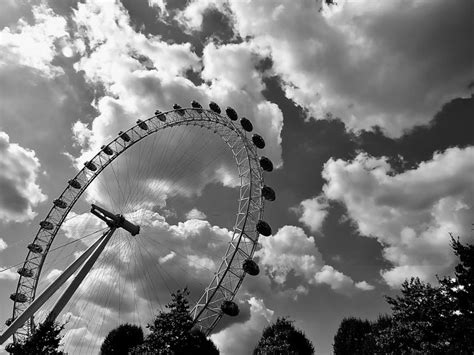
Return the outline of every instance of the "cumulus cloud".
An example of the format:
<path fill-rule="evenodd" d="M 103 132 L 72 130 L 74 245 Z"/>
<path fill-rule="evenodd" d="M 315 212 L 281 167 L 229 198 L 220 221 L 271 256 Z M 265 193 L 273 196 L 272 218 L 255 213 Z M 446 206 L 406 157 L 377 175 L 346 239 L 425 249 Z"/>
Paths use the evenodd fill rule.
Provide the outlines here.
<path fill-rule="evenodd" d="M 0 252 L 7 248 L 7 243 L 2 239 L 4 238 L 0 238 Z"/>
<path fill-rule="evenodd" d="M 19 276 L 17 273 L 10 269 L 6 269 L 8 270 L 1 271 L 0 274 L 0 279 L 3 280 L 16 280 L 20 277 Z M 2 268 L 0 265 L 0 269 Z"/>
<path fill-rule="evenodd" d="M 336 6 L 325 7 L 320 11 L 321 2 L 315 1 L 266 0 L 258 3 L 239 1 L 190 1 L 178 17 L 187 29 L 200 30 L 204 12 L 209 8 L 214 7 L 232 17 L 236 33 L 273 60 L 273 70 L 280 78 L 287 97 L 307 111 L 309 117 L 322 118 L 329 112 L 342 119 L 351 130 L 369 129 L 377 124 L 388 136 L 400 136 L 405 130 L 430 121 L 443 102 L 467 93 L 467 78 L 473 77 L 474 66 L 464 50 L 470 47 L 473 24 L 469 17 L 472 10 L 469 0 L 462 1 L 455 6 L 441 0 L 432 1 L 402 0 L 379 3 L 371 1 L 338 1 Z"/>
<path fill-rule="evenodd" d="M 250 319 L 249 319 L 243 323 L 236 323 L 215 334 L 211 335 L 211 339 L 217 346 L 221 354 L 226 355 L 242 355 L 251 353 L 258 341 L 263 330 L 271 321 L 273 317 L 274 311 L 265 307 L 263 299 L 259 299 L 252 297 L 247 301 L 250 305 Z"/>
<path fill-rule="evenodd" d="M 198 210 L 197 208 L 193 208 L 193 209 L 189 211 L 186 215 L 186 219 L 206 219 L 207 216 L 203 212 Z"/>
<path fill-rule="evenodd" d="M 66 19 L 57 15 L 49 8 L 43 4 L 32 8 L 35 24 L 30 26 L 24 19 L 20 19 L 14 29 L 6 27 L 0 32 L 0 49 L 2 53 L 0 60 L 0 67 L 5 64 L 16 63 L 33 68 L 43 75 L 50 77 L 63 73 L 61 68 L 51 63 L 56 53 L 56 45 L 58 40 L 63 39 L 64 44 L 69 35 L 66 31 Z"/>
<path fill-rule="evenodd" d="M 0 132 L 0 219 L 8 222 L 10 221 L 21 222 L 33 219 L 37 214 L 32 210 L 40 203 L 46 200 L 47 196 L 42 191 L 37 181 L 40 163 L 33 150 L 26 149 L 15 143 L 11 143 L 8 135 L 4 132 Z"/>
<path fill-rule="evenodd" d="M 474 147 L 464 149 L 452 148 L 440 153 L 435 153 L 432 160 L 420 164 L 414 169 L 395 175 L 385 158 L 375 158 L 362 153 L 352 161 L 347 161 L 330 159 L 324 166 L 323 176 L 327 181 L 323 189 L 326 198 L 344 203 L 348 215 L 355 223 L 361 235 L 375 238 L 382 244 L 384 257 L 393 264 L 393 268 L 382 271 L 382 277 L 390 286 L 397 287 L 406 277 L 417 276 L 427 281 L 435 281 L 435 275 L 446 274 L 455 260 L 450 247 L 450 233 L 460 236 L 466 242 L 470 232 L 474 202 Z"/>
<path fill-rule="evenodd" d="M 130 16 L 119 2 L 110 0 L 98 3 L 90 1 L 78 4 L 72 19 L 79 39 L 87 45 L 81 58 L 75 65 L 76 71 L 82 71 L 88 82 L 105 87 L 105 95 L 97 99 L 96 108 L 100 114 L 89 124 L 79 122 L 74 125 L 74 134 L 82 152 L 75 161 L 78 168 L 98 150 L 100 146 L 115 137 L 118 131 L 129 128 L 137 119 L 160 108 L 170 107 L 175 102 L 187 107 L 193 98 L 205 105 L 211 99 L 220 103 L 232 106 L 242 115 L 250 118 L 256 130 L 263 135 L 267 143 L 266 153 L 277 165 L 281 164 L 281 131 L 283 118 L 278 106 L 266 100 L 261 92 L 264 87 L 261 76 L 254 68 L 257 61 L 255 51 L 245 44 L 217 46 L 211 43 L 205 46 L 201 59 L 194 51 L 189 43 L 171 44 L 162 41 L 159 36 L 145 35 L 134 30 L 130 23 Z M 199 193 L 206 184 L 217 181 L 227 186 L 235 186 L 236 175 L 231 168 L 236 167 L 232 155 L 217 157 L 214 163 L 209 166 L 204 153 L 189 161 L 188 169 L 196 173 L 192 180 L 176 184 L 174 189 L 163 191 L 159 197 L 153 196 L 162 206 L 168 195 L 179 193 L 188 196 Z M 179 139 L 168 140 L 158 139 L 156 145 L 158 152 L 170 152 Z M 200 72 L 203 68 L 203 78 L 208 82 L 197 86 L 185 76 L 188 71 Z M 222 143 L 217 138 L 206 140 L 209 152 L 223 152 Z M 190 130 L 186 143 L 203 137 L 199 129 Z M 173 185 L 175 181 L 168 181 L 169 176 L 158 176 L 160 186 Z M 162 158 L 159 168 L 176 160 L 174 155 Z M 203 171 L 193 171 L 199 167 L 207 166 Z M 193 151 L 187 146 L 188 157 Z M 236 54 L 242 60 L 236 61 Z M 157 169 L 151 173 L 161 172 Z"/>
<path fill-rule="evenodd" d="M 375 288 L 374 286 L 369 284 L 365 281 L 360 281 L 362 282 L 357 282 L 355 285 L 355 287 L 359 288 L 359 289 L 367 291 L 374 290 Z"/>
<path fill-rule="evenodd" d="M 298 207 L 293 209 L 297 213 L 300 215 L 299 221 L 308 227 L 313 232 L 317 232 L 321 230 L 324 221 L 328 213 L 327 208 L 328 210 L 329 205 L 325 197 L 320 195 L 312 199 L 307 199 L 301 202 Z"/>
<path fill-rule="evenodd" d="M 260 262 L 269 273 L 275 282 L 281 285 L 285 284 L 289 273 L 293 273 L 295 276 L 304 278 L 310 284 L 325 284 L 330 286 L 333 290 L 343 293 L 351 293 L 354 289 L 355 285 L 353 280 L 348 276 L 336 270 L 331 266 L 325 264 L 321 254 L 315 244 L 314 237 L 308 237 L 301 228 L 293 226 L 285 226 L 278 230 L 276 234 L 270 238 L 261 239 L 262 248 L 254 254 L 260 259 Z M 300 289 L 300 293 L 304 293 L 304 289 Z"/>

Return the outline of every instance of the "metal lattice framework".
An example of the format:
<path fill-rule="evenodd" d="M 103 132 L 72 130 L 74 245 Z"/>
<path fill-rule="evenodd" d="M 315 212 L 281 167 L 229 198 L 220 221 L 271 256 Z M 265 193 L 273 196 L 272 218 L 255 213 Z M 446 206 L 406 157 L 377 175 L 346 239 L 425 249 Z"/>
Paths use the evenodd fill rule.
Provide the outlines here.
<path fill-rule="evenodd" d="M 225 253 L 209 285 L 192 309 L 191 314 L 196 323 L 205 333 L 209 334 L 223 315 L 222 306 L 223 301 L 233 301 L 246 273 L 242 267 L 244 261 L 252 258 L 257 246 L 259 235 L 257 225 L 263 216 L 264 200 L 262 196 L 263 180 L 263 171 L 256 147 L 247 136 L 245 131 L 232 119 L 211 110 L 194 108 L 180 108 L 162 113 L 157 111 L 155 115 L 143 121 L 139 120 L 136 125 L 125 132 L 120 132 L 118 137 L 102 148 L 68 184 L 46 216 L 29 248 L 23 267 L 19 270 L 20 276 L 16 290 L 11 321 L 15 319 L 25 311 L 35 298 L 42 268 L 54 239 L 66 217 L 76 202 L 95 178 L 113 161 L 125 151 L 146 137 L 163 129 L 184 125 L 193 125 L 211 130 L 222 138 L 232 151 L 237 166 L 240 179 L 240 190 L 237 213 L 232 236 Z M 14 333 L 14 342 L 23 339 L 30 334 L 34 328 L 33 317 Z"/>

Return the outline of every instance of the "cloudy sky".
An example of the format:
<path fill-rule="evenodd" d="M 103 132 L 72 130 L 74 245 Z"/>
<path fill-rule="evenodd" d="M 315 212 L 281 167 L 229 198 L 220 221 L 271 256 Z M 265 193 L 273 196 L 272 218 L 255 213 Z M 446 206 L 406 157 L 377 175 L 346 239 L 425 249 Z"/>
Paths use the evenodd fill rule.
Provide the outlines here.
<path fill-rule="evenodd" d="M 0 268 L 21 263 L 43 217 L 82 164 L 121 130 L 129 129 L 138 118 L 149 118 L 156 109 L 169 110 L 175 102 L 187 108 L 194 98 L 206 107 L 209 100 L 235 108 L 239 115 L 248 117 L 267 142 L 263 154 L 271 158 L 277 168 L 264 179 L 277 191 L 277 200 L 266 205 L 265 218 L 273 228 L 273 236 L 262 239 L 256 258 L 263 272 L 257 277 L 246 277 L 237 299 L 242 313 L 235 320 L 224 319 L 211 337 L 224 354 L 249 354 L 264 327 L 279 316 L 289 316 L 310 338 L 319 354 L 330 354 L 333 335 L 343 317 L 352 316 L 374 319 L 388 310 L 382 296 L 393 294 L 406 277 L 417 276 L 430 283 L 452 271 L 455 260 L 449 246 L 451 232 L 465 242 L 473 242 L 474 188 L 474 3 L 469 0 L 395 0 L 391 1 L 339 0 L 331 7 L 316 1 L 137 0 L 65 1 L 3 0 L 0 15 Z M 136 240 L 119 232 L 64 312 L 69 323 L 64 345 L 70 353 L 89 353 L 97 348 L 106 332 L 124 321 L 144 323 L 169 300 L 169 291 L 188 285 L 193 300 L 199 297 L 224 252 L 235 219 L 238 180 L 230 151 L 212 132 L 195 127 L 177 128 L 149 140 L 114 163 L 80 200 L 60 231 L 41 277 L 40 288 L 49 283 L 105 228 L 87 212 L 91 202 L 120 208 L 140 223 L 143 233 Z M 14 292 L 18 278 L 16 267 L 0 272 L 0 329 L 13 310 L 9 295 Z"/>

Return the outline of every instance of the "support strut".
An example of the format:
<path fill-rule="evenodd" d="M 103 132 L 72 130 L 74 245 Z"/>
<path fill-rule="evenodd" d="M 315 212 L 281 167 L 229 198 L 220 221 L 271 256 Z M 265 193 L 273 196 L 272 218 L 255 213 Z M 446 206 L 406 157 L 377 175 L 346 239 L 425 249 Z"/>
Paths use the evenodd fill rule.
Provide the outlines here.
<path fill-rule="evenodd" d="M 91 269 L 115 231 L 119 228 L 123 228 L 133 236 L 139 234 L 140 227 L 128 221 L 121 215 L 116 215 L 98 206 L 92 204 L 91 213 L 104 221 L 110 228 L 57 278 L 52 284 L 46 288 L 40 296 L 35 299 L 23 313 L 16 318 L 0 337 L 0 345 L 2 344 L 20 328 L 29 318 L 33 317 L 34 313 L 80 268 L 79 272 L 58 300 L 53 308 L 50 312 L 47 318 L 48 321 L 54 321 L 80 285 Z"/>

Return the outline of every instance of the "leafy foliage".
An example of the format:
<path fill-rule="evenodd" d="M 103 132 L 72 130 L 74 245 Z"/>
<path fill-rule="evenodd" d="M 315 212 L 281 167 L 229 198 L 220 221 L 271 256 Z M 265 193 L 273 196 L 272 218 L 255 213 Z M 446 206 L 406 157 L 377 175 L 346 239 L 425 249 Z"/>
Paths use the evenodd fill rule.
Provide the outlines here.
<path fill-rule="evenodd" d="M 392 321 L 388 327 L 380 330 L 376 340 L 378 349 L 386 353 L 409 354 L 447 354 L 450 346 L 449 335 L 449 330 L 452 325 L 450 315 L 453 311 L 450 300 L 441 288 L 432 286 L 428 283 L 424 283 L 417 278 L 413 278 L 409 281 L 402 283 L 401 295 L 394 298 L 387 297 L 387 301 L 392 307 Z"/>
<path fill-rule="evenodd" d="M 59 350 L 61 338 L 60 333 L 64 329 L 64 325 L 60 325 L 53 321 L 45 321 L 44 323 L 40 324 L 34 333 L 24 341 L 15 344 L 10 351 L 13 355 L 29 355 L 33 354 L 56 355 L 64 355 L 63 351 Z"/>
<path fill-rule="evenodd" d="M 285 318 L 278 318 L 275 323 L 265 328 L 257 346 L 254 351 L 254 355 L 286 354 L 299 355 L 307 355 L 314 354 L 314 349 L 313 344 L 309 341 L 301 330 L 295 329 L 292 322 Z"/>
<path fill-rule="evenodd" d="M 175 355 L 194 354 L 212 355 L 220 353 L 211 340 L 207 339 L 203 332 L 193 327 L 194 323 L 189 313 L 189 304 L 187 300 L 188 291 L 185 289 L 172 294 L 172 300 L 166 307 L 170 312 L 160 312 L 152 324 L 148 324 L 147 327 L 151 332 L 145 339 L 142 345 L 136 348 L 133 353 L 139 354 L 143 353 L 158 354 L 171 354 Z"/>
<path fill-rule="evenodd" d="M 351 317 L 349 318 L 344 318 L 341 323 L 339 328 L 334 338 L 334 343 L 333 347 L 335 355 L 346 354 L 374 354 L 375 342 L 372 336 L 373 326 L 372 328 L 372 323 L 367 320 L 363 320 L 358 318 Z"/>
<path fill-rule="evenodd" d="M 101 346 L 100 353 L 102 355 L 116 354 L 119 355 L 127 355 L 131 349 L 143 343 L 144 337 L 142 328 L 138 326 L 126 323 L 128 324 L 123 324 L 109 332 Z"/>
<path fill-rule="evenodd" d="M 366 347 L 374 346 L 372 353 L 377 354 L 474 354 L 474 287 L 474 245 L 462 245 L 458 240 L 452 239 L 452 247 L 460 262 L 455 268 L 455 277 L 446 277 L 440 280 L 438 286 L 433 286 L 415 278 L 403 282 L 400 296 L 386 298 L 392 309 L 392 314 L 388 316 L 383 316 L 373 323 L 353 319 L 345 319 L 341 324 L 334 340 L 334 348 L 335 354 L 365 354 Z M 365 341 L 361 341 L 361 334 L 365 334 Z"/>

